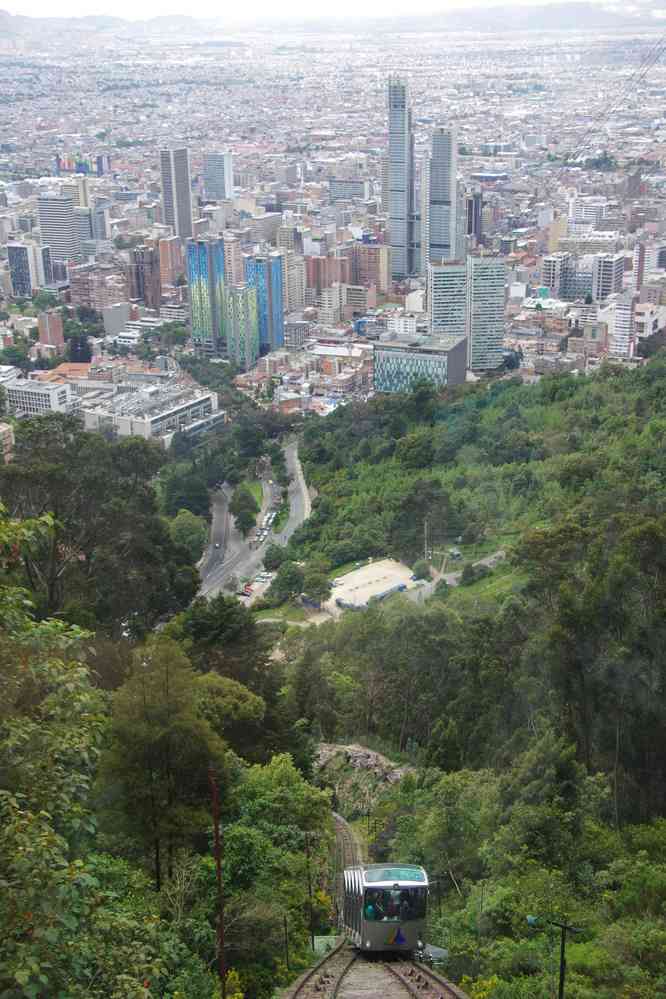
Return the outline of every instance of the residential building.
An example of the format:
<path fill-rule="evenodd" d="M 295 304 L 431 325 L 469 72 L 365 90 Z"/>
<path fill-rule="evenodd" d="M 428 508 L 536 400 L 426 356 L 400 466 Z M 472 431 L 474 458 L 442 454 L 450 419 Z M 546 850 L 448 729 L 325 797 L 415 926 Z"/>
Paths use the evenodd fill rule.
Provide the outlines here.
<path fill-rule="evenodd" d="M 243 371 L 248 371 L 256 365 L 260 351 L 260 339 L 257 288 L 246 285 L 235 285 L 226 290 L 226 310 L 227 356 Z"/>
<path fill-rule="evenodd" d="M 285 312 L 295 311 L 303 308 L 305 304 L 306 274 L 304 256 L 288 251 L 283 253 L 284 269 L 284 278 L 283 282 L 285 303 L 284 302 Z"/>
<path fill-rule="evenodd" d="M 265 254 L 245 255 L 245 280 L 248 286 L 256 288 L 261 352 L 266 353 L 284 346 L 284 310 L 283 265 L 282 254 L 276 250 Z"/>
<path fill-rule="evenodd" d="M 415 236 L 415 191 L 414 134 L 407 80 L 391 74 L 388 81 L 388 206 L 392 275 L 396 280 L 415 274 L 418 268 L 414 250 Z"/>
<path fill-rule="evenodd" d="M 385 341 L 375 344 L 374 357 L 374 388 L 376 392 L 391 393 L 409 392 L 417 381 L 426 380 L 440 388 L 450 385 L 463 384 L 466 376 L 466 337 L 420 337 L 409 344 L 403 341 Z"/>
<path fill-rule="evenodd" d="M 386 327 L 391 339 L 415 338 L 417 334 L 417 316 L 413 313 L 406 313 L 397 311 L 390 314 L 386 320 Z"/>
<path fill-rule="evenodd" d="M 17 379 L 2 384 L 6 394 L 9 411 L 18 416 L 27 416 L 40 415 L 51 412 L 69 412 L 73 406 L 72 390 L 70 384 L 54 383 L 46 383 L 24 379 Z"/>
<path fill-rule="evenodd" d="M 292 351 L 299 350 L 303 348 L 305 341 L 310 332 L 312 325 L 311 321 L 287 317 L 285 324 L 285 349 Z"/>
<path fill-rule="evenodd" d="M 604 300 L 610 295 L 622 292 L 625 267 L 625 258 L 623 253 L 608 254 L 604 253 L 596 253 L 593 258 L 592 281 L 592 298 L 596 301 Z"/>
<path fill-rule="evenodd" d="M 39 196 L 37 200 L 39 223 L 42 245 L 49 246 L 53 262 L 66 262 L 79 259 L 81 254 L 81 245 L 80 232 L 76 215 L 74 202 L 71 197 L 58 196 L 53 194 L 45 194 Z"/>
<path fill-rule="evenodd" d="M 599 308 L 598 315 L 600 321 L 607 323 L 608 327 L 608 351 L 611 356 L 629 359 L 635 355 L 636 335 L 634 321 L 634 309 L 637 297 L 631 292 L 626 293 L 613 295 Z"/>
<path fill-rule="evenodd" d="M 174 234 L 184 240 L 193 237 L 192 204 L 189 149 L 184 147 L 171 149 L 167 148 L 160 150 L 160 161 L 162 189 L 163 220 L 172 227 Z"/>
<path fill-rule="evenodd" d="M 84 306 L 97 311 L 101 313 L 108 306 L 128 300 L 129 289 L 126 272 L 118 265 L 112 264 L 81 264 L 69 268 L 70 300 L 72 305 Z"/>
<path fill-rule="evenodd" d="M 233 172 L 233 154 L 229 151 L 204 153 L 203 164 L 204 193 L 206 198 L 214 200 L 223 200 L 232 198 L 234 193 Z"/>
<path fill-rule="evenodd" d="M 349 278 L 352 283 L 367 286 L 365 287 L 375 286 L 378 294 L 385 295 L 390 291 L 391 283 L 390 246 L 381 243 L 365 240 L 353 242 L 350 252 L 351 268 Z"/>
<path fill-rule="evenodd" d="M 467 321 L 468 367 L 473 371 L 495 369 L 503 363 L 504 314 L 506 293 L 506 266 L 504 260 L 499 257 L 470 255 L 467 259 Z"/>
<path fill-rule="evenodd" d="M 185 274 L 185 266 L 183 256 L 183 245 L 179 236 L 172 236 L 160 239 L 158 244 L 160 264 L 160 278 L 162 286 L 175 285 L 177 278 Z"/>
<path fill-rule="evenodd" d="M 51 348 L 56 355 L 63 354 L 65 349 L 64 330 L 62 315 L 60 311 L 55 309 L 51 309 L 40 313 L 38 317 L 39 344 Z"/>
<path fill-rule="evenodd" d="M 571 253 L 557 252 L 543 257 L 541 267 L 541 284 L 548 288 L 553 298 L 568 298 L 572 285 L 572 279 L 575 268 L 575 261 Z"/>
<path fill-rule="evenodd" d="M 198 240 L 189 240 L 187 246 L 187 263 L 191 310 L 192 336 L 195 349 L 208 354 L 226 354 L 227 349 L 225 299 L 224 240 L 219 238 L 208 238 Z"/>
<path fill-rule="evenodd" d="M 244 284 L 245 278 L 243 255 L 240 240 L 228 232 L 223 232 L 224 248 L 224 256 L 225 278 L 226 283 L 230 285 L 237 284 Z"/>

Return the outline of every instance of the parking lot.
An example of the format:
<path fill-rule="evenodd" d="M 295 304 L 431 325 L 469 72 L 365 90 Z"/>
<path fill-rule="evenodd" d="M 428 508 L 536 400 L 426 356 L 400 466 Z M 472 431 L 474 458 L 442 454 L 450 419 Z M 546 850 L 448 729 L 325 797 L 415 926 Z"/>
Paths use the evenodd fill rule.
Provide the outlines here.
<path fill-rule="evenodd" d="M 420 585 L 412 579 L 412 572 L 410 568 L 392 559 L 382 559 L 362 566 L 335 580 L 331 597 L 323 607 L 334 616 L 339 616 L 343 611 L 335 601 L 340 600 L 344 603 L 360 608 L 366 606 L 370 598 L 380 595 L 394 587 L 402 585 L 407 589 L 412 589 Z"/>

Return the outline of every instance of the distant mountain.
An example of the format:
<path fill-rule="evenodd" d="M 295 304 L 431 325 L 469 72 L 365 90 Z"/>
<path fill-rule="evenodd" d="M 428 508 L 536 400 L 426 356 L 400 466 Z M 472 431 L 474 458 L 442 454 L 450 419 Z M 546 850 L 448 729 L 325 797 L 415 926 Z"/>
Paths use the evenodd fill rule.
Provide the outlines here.
<path fill-rule="evenodd" d="M 260 31 L 346 32 L 372 33 L 462 31 L 478 33 L 573 30 L 598 30 L 656 28 L 659 22 L 654 15 L 662 9 L 657 5 L 663 0 L 651 0 L 625 10 L 583 0 L 532 6 L 470 7 L 423 15 L 405 15 L 380 18 L 364 18 L 334 17 L 300 20 L 277 18 L 257 22 L 249 19 L 243 24 L 236 21 L 232 24 L 223 17 L 203 21 L 187 15 L 159 16 L 140 21 L 130 21 L 110 16 L 32 18 L 0 10 L 0 39 L 33 40 L 44 43 L 51 37 L 67 32 L 76 37 L 100 35 L 103 40 L 114 34 L 126 38 L 168 34 L 194 35 L 199 33 L 209 39 L 213 31 L 233 30 L 235 34 L 246 25 Z"/>

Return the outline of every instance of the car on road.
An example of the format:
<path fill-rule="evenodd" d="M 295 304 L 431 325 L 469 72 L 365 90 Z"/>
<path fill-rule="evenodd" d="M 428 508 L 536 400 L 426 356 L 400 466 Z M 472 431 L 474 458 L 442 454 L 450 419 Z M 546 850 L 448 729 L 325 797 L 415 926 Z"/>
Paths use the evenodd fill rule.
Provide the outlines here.
<path fill-rule="evenodd" d="M 220 543 L 218 542 L 217 541 L 214 545 L 215 549 L 220 549 Z"/>

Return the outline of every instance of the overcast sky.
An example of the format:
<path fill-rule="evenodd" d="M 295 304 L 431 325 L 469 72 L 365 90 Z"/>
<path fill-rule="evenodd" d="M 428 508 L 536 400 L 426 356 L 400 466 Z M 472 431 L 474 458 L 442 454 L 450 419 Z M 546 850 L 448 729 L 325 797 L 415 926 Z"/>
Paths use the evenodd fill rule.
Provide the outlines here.
<path fill-rule="evenodd" d="M 278 18 L 338 16 L 342 15 L 369 16 L 433 12 L 475 6 L 485 7 L 518 3 L 529 5 L 542 5 L 549 0 L 366 0 L 360 5 L 357 0 L 338 0 L 334 3 L 314 3 L 310 0 L 283 0 L 277 5 L 274 0 L 256 0 L 252 5 L 252 17 L 258 20 L 262 17 Z M 63 0 L 55 5 L 47 0 L 26 0 L 18 4 L 10 0 L 0 0 L 0 8 L 15 14 L 34 16 L 75 16 L 103 14 L 138 20 L 169 14 L 190 14 L 197 17 L 231 17 L 233 13 L 225 11 L 219 0 L 198 0 L 195 11 L 182 0 L 146 0 L 137 5 L 136 0 Z M 233 5 L 239 20 L 248 18 L 241 5 Z"/>

